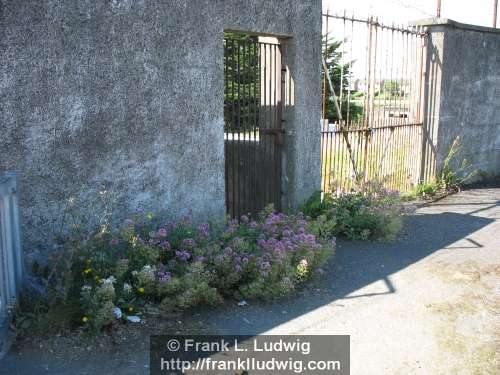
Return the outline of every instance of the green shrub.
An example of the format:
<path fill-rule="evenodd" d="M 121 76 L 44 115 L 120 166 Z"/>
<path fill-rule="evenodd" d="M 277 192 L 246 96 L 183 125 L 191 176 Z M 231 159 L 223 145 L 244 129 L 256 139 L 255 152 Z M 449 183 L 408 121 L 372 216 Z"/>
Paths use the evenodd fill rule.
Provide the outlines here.
<path fill-rule="evenodd" d="M 304 213 L 316 219 L 314 224 L 316 232 L 323 236 L 334 235 L 343 235 L 350 239 L 393 240 L 402 227 L 401 202 L 398 192 L 385 190 L 381 184 L 369 182 L 359 184 L 355 190 L 337 195 L 326 193 L 322 198 L 320 193 L 316 193 L 304 204 L 302 209 Z"/>
<path fill-rule="evenodd" d="M 220 228 L 205 223 L 197 226 L 192 224 L 190 218 L 167 222 L 155 219 L 150 215 L 139 214 L 115 227 L 105 223 L 93 233 L 80 233 L 75 237 L 68 236 L 61 251 L 49 270 L 40 275 L 48 287 L 45 306 L 71 306 L 73 311 L 64 318 L 69 326 L 82 325 L 91 333 L 97 333 L 105 326 L 110 326 L 140 313 L 145 305 L 156 305 L 165 313 L 177 312 L 196 306 L 220 303 L 225 298 L 270 300 L 285 296 L 316 272 L 334 251 L 334 242 L 329 238 L 322 238 L 317 225 L 302 215 L 287 215 L 274 212 L 270 207 L 253 220 L 245 215 L 239 220 L 230 220 Z M 50 313 L 50 308 L 44 308 L 34 315 Z M 20 324 L 24 319 L 22 310 L 18 315 Z"/>
<path fill-rule="evenodd" d="M 462 148 L 459 137 L 457 137 L 453 142 L 440 170 L 437 175 L 436 182 L 439 189 L 446 191 L 458 191 L 462 185 L 477 175 L 477 171 L 472 170 L 470 163 L 464 158 L 460 164 L 456 164 L 456 160 Z"/>
<path fill-rule="evenodd" d="M 422 183 L 417 185 L 412 189 L 408 192 L 404 194 L 402 198 L 407 201 L 418 199 L 426 199 L 434 197 L 440 191 L 439 186 L 435 183 Z"/>
<path fill-rule="evenodd" d="M 443 162 L 441 169 L 438 172 L 435 180 L 430 182 L 422 183 L 417 185 L 402 197 L 406 200 L 411 200 L 421 198 L 425 199 L 432 198 L 439 194 L 443 194 L 459 191 L 462 185 L 473 178 L 478 175 L 477 171 L 472 170 L 470 163 L 466 159 L 462 159 L 462 162 L 458 164 L 456 160 L 462 148 L 458 136 L 453 142 L 447 155 Z"/>

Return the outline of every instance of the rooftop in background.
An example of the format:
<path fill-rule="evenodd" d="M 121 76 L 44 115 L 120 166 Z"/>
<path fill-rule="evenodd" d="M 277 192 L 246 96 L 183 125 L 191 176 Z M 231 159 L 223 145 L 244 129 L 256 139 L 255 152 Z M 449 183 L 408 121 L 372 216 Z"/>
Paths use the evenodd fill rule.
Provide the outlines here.
<path fill-rule="evenodd" d="M 386 0 L 382 1 L 378 0 L 323 0 L 323 8 L 326 12 L 328 8 L 332 13 L 342 13 L 346 8 L 348 16 L 354 12 L 358 16 L 378 15 L 382 21 L 385 20 L 392 23 L 394 21 L 401 24 L 406 24 L 409 22 L 425 18 L 436 17 L 437 0 Z M 442 0 L 441 17 L 452 19 L 458 22 L 468 24 L 492 27 L 493 23 L 493 18 L 494 0 L 476 0 L 472 2 L 469 0 Z"/>

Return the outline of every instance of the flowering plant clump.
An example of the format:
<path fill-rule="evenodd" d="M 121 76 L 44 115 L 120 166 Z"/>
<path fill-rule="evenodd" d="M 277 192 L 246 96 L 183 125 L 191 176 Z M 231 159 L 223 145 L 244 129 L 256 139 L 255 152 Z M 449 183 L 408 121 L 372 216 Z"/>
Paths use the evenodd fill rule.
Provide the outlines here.
<path fill-rule="evenodd" d="M 66 297 L 79 305 L 79 315 L 74 319 L 94 332 L 123 320 L 139 321 L 142 308 L 148 305 L 157 305 L 165 314 L 197 306 L 219 303 L 224 298 L 269 300 L 285 296 L 312 275 L 318 272 L 334 250 L 334 239 L 322 237 L 317 225 L 309 218 L 301 214 L 286 215 L 267 208 L 256 219 L 245 215 L 239 220 L 229 220 L 224 226 L 215 226 L 205 223 L 193 225 L 189 216 L 177 221 L 162 222 L 151 215 L 138 214 L 126 220 L 115 228 L 105 225 L 80 243 L 69 242 L 75 247 L 70 274 L 67 278 L 71 292 Z"/>
<path fill-rule="evenodd" d="M 343 191 L 338 194 L 326 193 L 322 198 L 319 192 L 313 195 L 303 206 L 303 211 L 314 218 L 317 229 L 322 235 L 332 234 L 337 235 L 345 235 L 348 239 L 363 240 L 393 240 L 402 228 L 402 219 L 403 209 L 400 196 L 397 191 L 385 189 L 380 182 L 364 182 L 358 184 L 350 191 Z"/>
<path fill-rule="evenodd" d="M 301 214 L 290 216 L 268 209 L 263 211 L 256 222 L 243 217 L 239 224 L 236 220 L 231 221 L 221 236 L 222 250 L 209 259 L 211 268 L 215 270 L 217 287 L 225 295 L 233 296 L 237 298 L 251 298 L 272 299 L 284 296 L 289 293 L 312 272 L 322 266 L 332 253 L 334 245 L 331 241 L 318 239 L 310 230 L 310 225 L 307 219 Z"/>

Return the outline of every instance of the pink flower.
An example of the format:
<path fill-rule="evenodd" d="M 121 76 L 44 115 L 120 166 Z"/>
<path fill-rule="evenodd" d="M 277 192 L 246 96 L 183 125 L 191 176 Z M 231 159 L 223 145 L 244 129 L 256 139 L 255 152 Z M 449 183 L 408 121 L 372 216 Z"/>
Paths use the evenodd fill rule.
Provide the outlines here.
<path fill-rule="evenodd" d="M 159 237 L 166 237 L 167 235 L 167 230 L 164 228 L 160 228 L 157 233 Z"/>
<path fill-rule="evenodd" d="M 117 245 L 119 244 L 119 240 L 116 238 L 112 238 L 110 241 L 110 245 Z"/>

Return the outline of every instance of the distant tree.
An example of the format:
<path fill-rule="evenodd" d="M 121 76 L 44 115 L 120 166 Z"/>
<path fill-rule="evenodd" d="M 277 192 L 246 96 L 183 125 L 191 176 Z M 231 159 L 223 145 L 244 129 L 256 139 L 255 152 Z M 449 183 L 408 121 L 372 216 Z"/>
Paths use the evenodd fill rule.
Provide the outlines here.
<path fill-rule="evenodd" d="M 401 90 L 399 82 L 395 80 L 387 80 L 384 82 L 383 89 L 383 93 L 387 96 L 395 97 L 396 96 L 400 96 Z"/>
<path fill-rule="evenodd" d="M 257 118 L 256 112 L 258 109 L 260 93 L 260 74 L 259 65 L 260 61 L 259 48 L 255 43 L 257 37 L 239 33 L 230 33 L 226 32 L 224 35 L 224 73 L 225 77 L 224 104 L 225 126 L 234 130 L 239 126 L 243 131 L 247 127 L 253 126 L 253 124 Z"/>
<path fill-rule="evenodd" d="M 349 89 L 350 85 L 351 71 L 354 61 L 346 62 L 342 64 L 342 41 L 329 41 L 326 50 L 323 41 L 323 57 L 328 68 L 328 73 L 334 87 L 335 93 L 339 98 L 342 97 L 341 103 L 342 115 L 343 119 L 347 119 L 349 112 L 349 118 L 356 121 L 362 114 L 364 108 L 351 101 L 348 104 Z M 322 69 L 322 78 L 326 85 L 323 106 L 328 109 L 325 117 L 331 120 L 338 120 L 339 118 L 332 97 L 329 85 L 325 78 L 325 73 Z M 352 96 L 355 92 L 351 90 L 350 95 L 352 100 Z"/>

